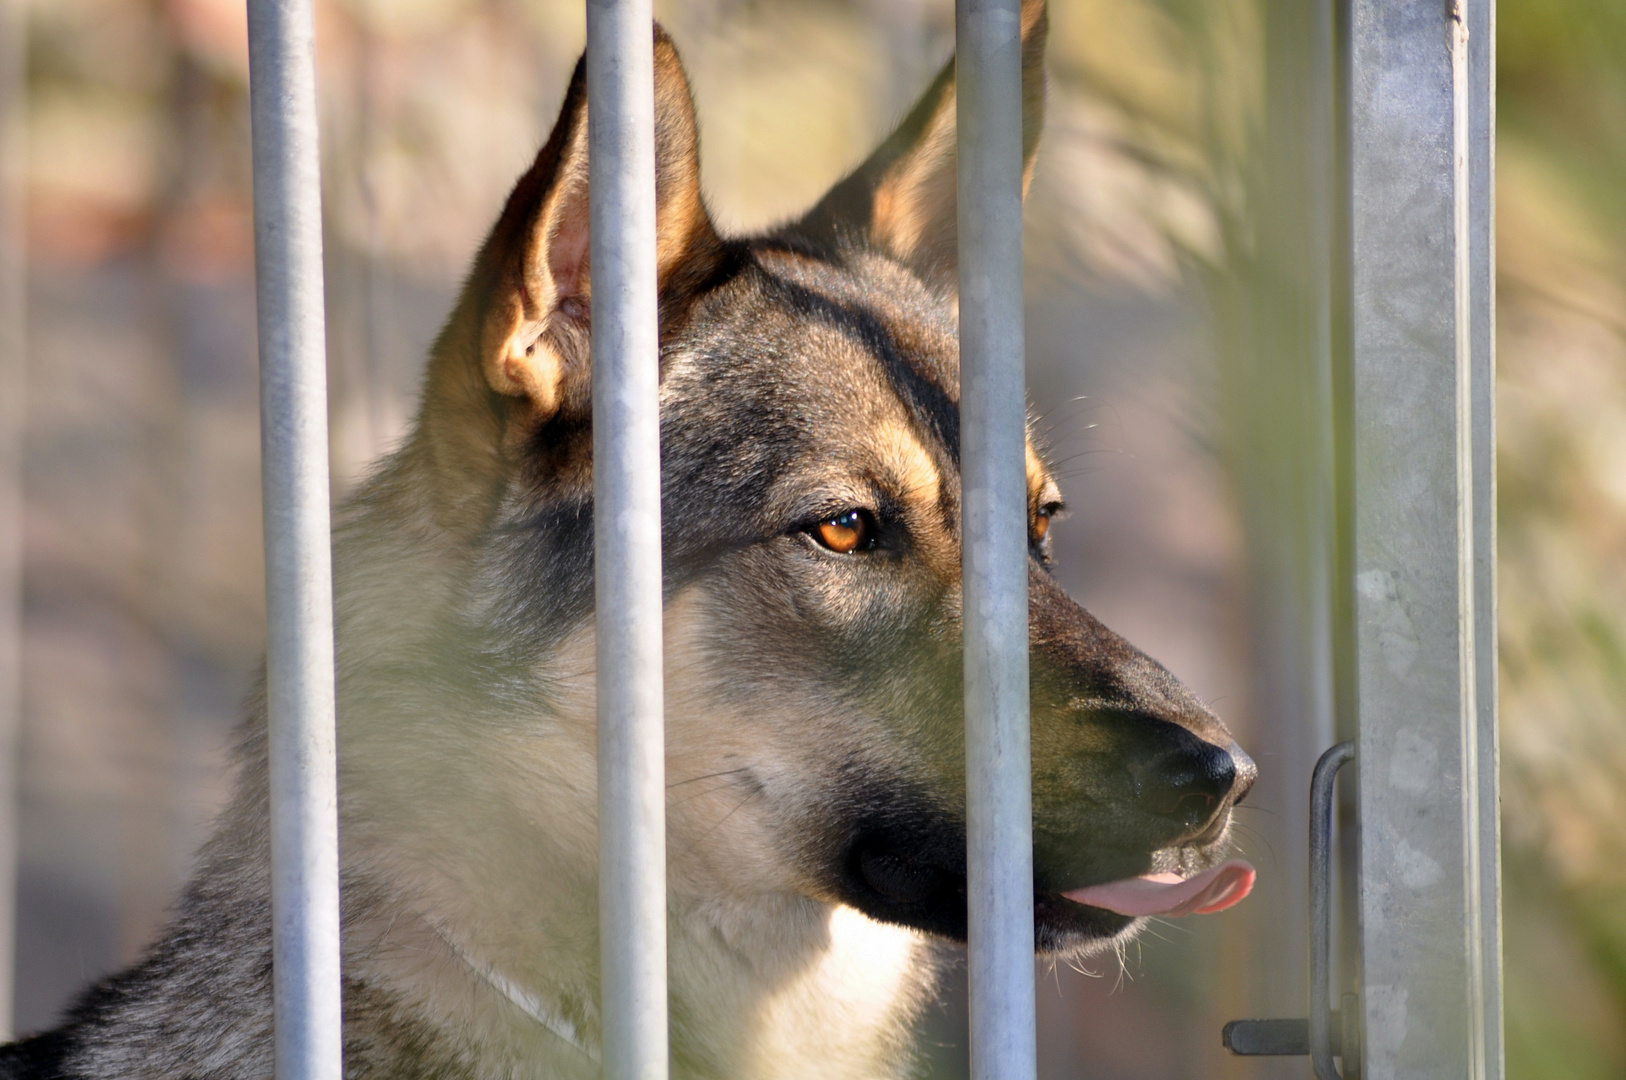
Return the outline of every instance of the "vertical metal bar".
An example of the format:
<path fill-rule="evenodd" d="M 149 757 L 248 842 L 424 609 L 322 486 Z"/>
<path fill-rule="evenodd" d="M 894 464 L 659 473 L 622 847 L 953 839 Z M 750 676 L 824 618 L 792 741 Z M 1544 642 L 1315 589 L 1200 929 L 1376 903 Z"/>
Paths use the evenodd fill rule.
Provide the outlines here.
<path fill-rule="evenodd" d="M 594 423 L 594 471 L 599 769 L 601 995 L 604 1075 L 608 1080 L 664 1080 L 668 1073 L 662 620 L 653 42 L 650 0 L 587 0 Z"/>
<path fill-rule="evenodd" d="M 342 1073 L 339 883 L 333 625 L 320 192 L 312 0 L 248 0 L 268 633 L 267 680 L 270 767 L 275 1075 L 280 1080 L 340 1080 Z"/>
<path fill-rule="evenodd" d="M 14 1013 L 17 861 L 18 855 L 18 759 L 21 713 L 22 561 L 23 522 L 22 477 L 23 432 L 26 416 L 26 310 L 25 181 L 26 21 L 23 0 L 0 0 L 0 1042 L 12 1037 Z"/>
<path fill-rule="evenodd" d="M 1353 273 L 1352 120 L 1352 0 L 1330 0 L 1332 23 L 1333 146 L 1331 186 L 1330 245 L 1331 402 L 1333 455 L 1332 678 L 1334 737 L 1340 741 L 1355 741 L 1359 725 L 1354 529 L 1355 514 Z M 1338 790 L 1337 967 L 1341 986 L 1347 992 L 1353 991 L 1359 976 L 1358 817 L 1359 767 L 1354 778 Z"/>
<path fill-rule="evenodd" d="M 1472 147 L 1487 138 L 1489 80 L 1472 77 L 1467 6 L 1485 0 L 1352 0 L 1351 97 L 1354 537 L 1359 713 L 1362 1002 L 1367 1080 L 1412 1076 L 1499 1077 L 1501 1064 L 1487 1054 L 1487 1036 L 1500 1005 L 1486 955 L 1486 900 L 1495 903 L 1495 880 L 1486 876 L 1484 800 L 1495 766 L 1481 754 L 1483 674 L 1481 597 L 1485 581 L 1481 500 L 1490 493 L 1476 461 L 1476 444 L 1488 429 L 1488 336 L 1474 325 L 1485 320 L 1488 248 L 1473 235 L 1488 236 L 1489 205 L 1476 196 Z"/>
<path fill-rule="evenodd" d="M 1036 1070 L 1030 736 L 1029 729 L 1027 495 L 1025 472 L 1025 391 L 1023 315 L 1021 34 L 1019 0 L 959 0 L 957 7 L 957 86 L 964 609 L 971 1075 L 974 1080 L 1031 1080 Z"/>
<path fill-rule="evenodd" d="M 1496 0 L 1475 0 L 1467 6 L 1468 58 L 1469 283 L 1471 446 L 1473 505 L 1473 552 L 1479 812 L 1481 960 L 1484 1001 L 1482 1034 L 1487 1077 L 1498 1080 L 1504 1072 L 1502 966 L 1498 700 L 1498 645 L 1496 575 L 1495 275 L 1495 114 Z"/>

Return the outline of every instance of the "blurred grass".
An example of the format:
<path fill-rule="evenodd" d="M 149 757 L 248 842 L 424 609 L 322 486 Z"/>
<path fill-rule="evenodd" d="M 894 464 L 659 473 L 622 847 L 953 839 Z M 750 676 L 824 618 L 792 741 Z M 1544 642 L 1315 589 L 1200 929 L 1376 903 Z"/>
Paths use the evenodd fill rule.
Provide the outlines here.
<path fill-rule="evenodd" d="M 1499 502 L 1506 863 L 1509 1075 L 1524 1080 L 1626 1076 L 1626 746 L 1626 257 L 1626 6 L 1612 0 L 1503 0 L 1499 8 Z"/>

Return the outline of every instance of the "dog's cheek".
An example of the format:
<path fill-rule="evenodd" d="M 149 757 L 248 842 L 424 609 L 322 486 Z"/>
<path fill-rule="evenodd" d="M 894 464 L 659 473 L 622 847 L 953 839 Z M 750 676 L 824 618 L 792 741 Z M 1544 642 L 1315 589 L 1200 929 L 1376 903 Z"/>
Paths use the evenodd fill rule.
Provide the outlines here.
<path fill-rule="evenodd" d="M 797 817 L 796 804 L 807 796 L 804 778 L 817 775 L 816 752 L 820 716 L 806 704 L 817 699 L 796 671 L 781 670 L 777 679 L 761 679 L 753 658 L 728 645 L 716 592 L 703 584 L 689 587 L 668 602 L 666 613 L 666 717 L 669 859 L 672 887 L 698 895 L 795 890 L 801 878 L 793 845 L 786 842 L 786 822 Z"/>
<path fill-rule="evenodd" d="M 811 585 L 766 551 L 741 552 L 669 601 L 666 613 L 669 818 L 677 874 L 693 875 L 695 887 L 707 882 L 775 889 L 815 892 L 828 886 L 832 864 L 849 848 L 856 823 L 889 812 L 888 800 L 901 790 L 929 790 L 935 803 L 953 808 L 963 800 L 963 719 L 957 639 L 940 616 L 905 590 L 867 597 L 871 633 L 847 638 L 834 632 L 815 579 Z"/>

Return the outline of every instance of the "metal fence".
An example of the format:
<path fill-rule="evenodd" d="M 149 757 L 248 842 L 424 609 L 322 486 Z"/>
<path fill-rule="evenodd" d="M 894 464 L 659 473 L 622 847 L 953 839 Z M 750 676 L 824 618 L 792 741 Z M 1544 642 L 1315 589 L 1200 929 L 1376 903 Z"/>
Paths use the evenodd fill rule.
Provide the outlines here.
<path fill-rule="evenodd" d="M 319 187 L 311 0 L 256 0 L 249 3 L 269 632 L 277 1076 L 314 1080 L 342 1075 L 335 738 Z M 660 523 L 653 73 L 649 0 L 588 0 L 602 938 L 603 1069 L 608 1077 L 655 1080 L 667 1074 Z M 973 1076 L 1034 1075 L 1024 395 L 1022 330 L 1022 89 L 1020 0 L 965 0 L 958 6 L 970 959 Z"/>
<path fill-rule="evenodd" d="M 1335 207 L 1327 335 L 1338 475 L 1323 478 L 1341 506 L 1332 613 L 1343 734 L 1356 740 L 1360 785 L 1354 957 L 1365 1077 L 1501 1074 L 1495 699 L 1492 230 L 1494 0 L 1322 0 L 1339 48 L 1316 79 L 1342 137 L 1327 204 Z M 342 1075 L 337 785 L 320 205 L 311 0 L 249 0 L 266 538 L 277 1076 L 334 1080 Z M 594 410 L 602 917 L 621 929 L 603 941 L 604 1075 L 649 1080 L 667 1075 L 660 538 L 653 106 L 649 0 L 587 0 L 592 212 Z M 1035 1076 L 1022 308 L 1020 0 L 960 0 L 958 10 L 960 287 L 972 1073 L 980 1080 L 1022 1080 Z M 0 639 L 0 694 L 14 692 L 15 641 Z M 14 582 L 15 543 L 0 543 L 0 580 Z M 16 266 L 6 264 L 7 316 L 19 312 Z M 0 446 L 0 486 L 13 479 L 15 447 Z M 1 403 L 15 412 L 21 387 L 7 384 Z M 0 528 L 16 520 L 0 502 Z"/>

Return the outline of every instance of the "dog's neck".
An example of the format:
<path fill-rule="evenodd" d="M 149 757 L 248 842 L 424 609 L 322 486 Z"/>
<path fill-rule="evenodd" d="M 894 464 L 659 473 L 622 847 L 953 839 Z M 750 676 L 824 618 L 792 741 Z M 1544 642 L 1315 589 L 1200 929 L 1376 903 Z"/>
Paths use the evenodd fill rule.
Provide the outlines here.
<path fill-rule="evenodd" d="M 754 901 L 677 907 L 670 923 L 671 1016 L 673 1080 L 772 1080 L 792 1077 L 869 1079 L 905 1074 L 909 1060 L 913 1021 L 936 985 L 938 949 L 915 932 L 876 923 L 851 909 L 792 897 L 764 897 Z M 531 949 L 513 941 L 505 950 L 460 939 L 454 931 L 421 917 L 402 917 L 385 910 L 346 923 L 347 971 L 395 1003 L 394 1014 L 415 1016 L 420 1037 L 455 1045 L 471 1076 L 591 1079 L 599 1074 L 599 1020 L 590 985 L 592 956 L 560 954 L 560 943 L 572 936 L 540 919 Z M 593 938 L 576 936 L 586 951 L 595 951 Z M 554 964 L 538 964 L 536 954 L 552 955 Z"/>
<path fill-rule="evenodd" d="M 535 1022 L 541 1030 L 578 1052 L 587 1060 L 595 1064 L 601 1061 L 600 1050 L 583 1039 L 576 1023 L 561 1010 L 534 992 L 518 983 L 459 943 L 454 935 L 431 922 L 431 928 L 451 952 L 483 983 L 507 1001 L 518 1011 Z"/>

